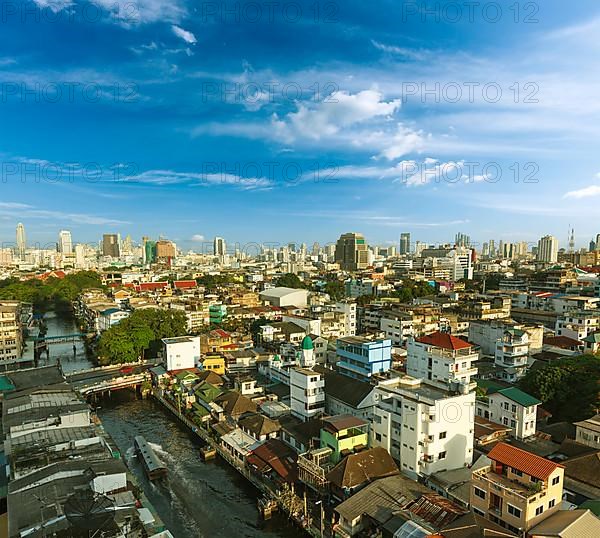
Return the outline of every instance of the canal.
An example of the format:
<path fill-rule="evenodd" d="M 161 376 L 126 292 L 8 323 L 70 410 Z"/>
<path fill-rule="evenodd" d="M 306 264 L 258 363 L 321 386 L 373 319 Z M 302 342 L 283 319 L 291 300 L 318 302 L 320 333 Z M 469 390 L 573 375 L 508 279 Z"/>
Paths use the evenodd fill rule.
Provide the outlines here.
<path fill-rule="evenodd" d="M 139 484 L 165 524 L 175 538 L 260 537 L 284 537 L 295 538 L 305 535 L 280 515 L 267 522 L 260 521 L 257 509 L 257 491 L 236 471 L 219 459 L 204 463 L 200 457 L 200 441 L 176 421 L 175 417 L 154 401 L 137 399 L 133 391 L 125 390 L 116 392 L 100 401 L 97 411 L 106 431 L 114 440 Z M 133 451 L 133 438 L 142 434 L 153 446 L 168 468 L 168 477 L 160 482 L 149 482 Z M 64 371 L 69 372 L 93 367 L 86 354 L 83 341 L 77 341 L 73 352 L 73 343 L 50 345 L 50 361 L 41 360 L 39 365 L 54 364 L 59 357 Z M 44 316 L 48 329 L 47 336 L 55 336 L 78 333 L 79 329 L 74 321 L 49 312 Z"/>

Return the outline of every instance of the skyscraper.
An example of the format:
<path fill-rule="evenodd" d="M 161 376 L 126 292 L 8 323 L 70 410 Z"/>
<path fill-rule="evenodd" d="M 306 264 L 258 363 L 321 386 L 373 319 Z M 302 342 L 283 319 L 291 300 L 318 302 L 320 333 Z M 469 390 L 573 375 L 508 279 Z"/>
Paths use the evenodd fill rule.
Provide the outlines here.
<path fill-rule="evenodd" d="M 455 239 L 455 245 L 459 247 L 469 247 L 470 245 L 470 237 L 467 235 L 460 232 L 456 234 Z"/>
<path fill-rule="evenodd" d="M 102 244 L 102 256 L 109 256 L 115 258 L 120 258 L 120 239 L 118 234 L 104 234 Z"/>
<path fill-rule="evenodd" d="M 226 243 L 224 239 L 220 237 L 215 237 L 214 240 L 213 245 L 214 255 L 220 257 L 225 256 L 226 252 Z"/>
<path fill-rule="evenodd" d="M 537 257 L 537 261 L 548 263 L 555 263 L 558 259 L 558 240 L 552 236 L 548 235 L 541 238 L 538 243 Z"/>
<path fill-rule="evenodd" d="M 347 271 L 357 271 L 365 269 L 368 265 L 368 247 L 362 234 L 353 233 L 342 234 L 336 245 L 335 254 L 335 261 L 339 264 L 341 269 Z"/>
<path fill-rule="evenodd" d="M 16 230 L 16 252 L 18 259 L 23 260 L 25 256 L 26 246 L 26 238 L 24 225 L 22 223 L 18 223 Z"/>
<path fill-rule="evenodd" d="M 400 238 L 400 252 L 399 250 L 400 255 L 406 255 L 410 253 L 411 239 L 411 234 L 409 233 L 401 233 Z"/>
<path fill-rule="evenodd" d="M 600 251 L 600 234 L 597 234 L 595 243 L 595 247 L 597 251 Z"/>
<path fill-rule="evenodd" d="M 63 230 L 59 232 L 58 251 L 64 255 L 68 255 L 72 254 L 73 250 L 71 231 Z"/>

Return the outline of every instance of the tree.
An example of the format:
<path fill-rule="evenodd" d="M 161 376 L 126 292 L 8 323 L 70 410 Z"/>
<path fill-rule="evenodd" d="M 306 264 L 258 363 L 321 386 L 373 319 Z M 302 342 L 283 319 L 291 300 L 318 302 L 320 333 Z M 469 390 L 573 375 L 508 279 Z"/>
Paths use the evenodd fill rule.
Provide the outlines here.
<path fill-rule="evenodd" d="M 98 359 L 101 365 L 134 362 L 145 356 L 155 357 L 162 346 L 161 339 L 186 335 L 186 315 L 180 311 L 161 309 L 143 309 L 134 311 L 129 317 L 102 333 L 98 345 Z"/>
<path fill-rule="evenodd" d="M 343 299 L 345 296 L 345 287 L 344 283 L 338 280 L 331 280 L 333 281 L 328 281 L 325 285 L 324 291 L 332 298 L 330 299 L 337 301 Z"/>
<path fill-rule="evenodd" d="M 583 355 L 565 357 L 555 361 L 551 364 L 540 369 L 529 371 L 521 381 L 520 386 L 522 390 L 540 399 L 543 403 L 545 409 L 552 413 L 554 421 L 564 421 L 573 422 L 587 418 L 597 413 L 600 406 L 600 358 L 593 355 Z"/>
<path fill-rule="evenodd" d="M 292 273 L 286 273 L 277 280 L 276 285 L 279 287 L 285 287 L 298 289 L 302 289 L 306 288 L 304 282 L 296 275 Z"/>

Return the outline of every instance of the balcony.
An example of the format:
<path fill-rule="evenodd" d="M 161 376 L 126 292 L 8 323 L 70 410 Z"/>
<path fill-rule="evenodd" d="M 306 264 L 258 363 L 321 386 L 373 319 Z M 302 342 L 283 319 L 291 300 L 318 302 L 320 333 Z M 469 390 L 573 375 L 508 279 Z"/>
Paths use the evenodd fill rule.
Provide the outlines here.
<path fill-rule="evenodd" d="M 522 502 L 526 502 L 536 496 L 546 494 L 542 485 L 542 491 L 537 491 L 528 488 L 519 482 L 511 480 L 504 476 L 496 473 L 488 468 L 473 472 L 473 479 L 486 484 L 490 492 L 497 492 L 502 494 L 503 498 L 507 499 L 511 498 Z"/>

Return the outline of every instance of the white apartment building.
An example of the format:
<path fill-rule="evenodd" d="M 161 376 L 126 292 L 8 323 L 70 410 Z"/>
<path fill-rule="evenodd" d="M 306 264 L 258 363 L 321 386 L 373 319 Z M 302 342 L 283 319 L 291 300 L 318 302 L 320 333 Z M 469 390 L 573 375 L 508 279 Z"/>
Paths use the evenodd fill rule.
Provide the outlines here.
<path fill-rule="evenodd" d="M 497 343 L 503 336 L 506 330 L 515 329 L 519 329 L 527 333 L 529 344 L 529 352 L 534 353 L 542 350 L 543 346 L 543 340 L 544 328 L 541 324 L 537 326 L 531 325 L 515 324 L 514 322 L 499 320 L 479 320 L 469 322 L 468 335 L 468 341 L 480 347 L 481 355 L 491 356 L 495 356 Z"/>
<path fill-rule="evenodd" d="M 576 429 L 576 434 L 575 439 L 577 442 L 596 449 L 600 450 L 600 413 L 589 419 L 575 423 Z"/>
<path fill-rule="evenodd" d="M 356 303 L 351 301 L 345 302 L 335 302 L 335 311 L 345 314 L 345 336 L 355 336 L 357 328 L 357 307 Z"/>
<path fill-rule="evenodd" d="M 440 321 L 439 317 L 427 313 L 423 314 L 415 310 L 415 311 L 396 312 L 392 311 L 382 311 L 379 323 L 379 329 L 384 332 L 385 336 L 391 340 L 394 347 L 402 347 L 406 345 L 409 338 L 415 338 L 440 330 Z"/>
<path fill-rule="evenodd" d="M 21 303 L 17 301 L 0 301 L 0 362 L 5 361 L 15 361 L 21 358 L 23 349 L 23 343 L 21 321 Z"/>
<path fill-rule="evenodd" d="M 546 263 L 556 263 L 558 259 L 558 240 L 552 236 L 548 235 L 543 237 L 538 241 L 537 260 L 538 261 Z"/>
<path fill-rule="evenodd" d="M 475 393 L 455 394 L 425 384 L 420 380 L 406 376 L 381 383 L 376 389 L 375 398 L 377 402 L 374 408 L 371 429 L 371 446 L 382 446 L 397 460 L 402 471 L 413 478 L 434 473 L 466 467 L 472 463 L 473 447 Z"/>
<path fill-rule="evenodd" d="M 292 368 L 289 370 L 290 388 L 290 405 L 292 415 L 304 421 L 308 420 L 323 413 L 325 409 L 325 393 L 324 389 L 325 383 L 323 375 L 308 368 Z"/>
<path fill-rule="evenodd" d="M 408 375 L 422 380 L 428 384 L 443 390 L 451 390 L 465 394 L 475 390 L 476 384 L 472 379 L 477 373 L 477 367 L 473 364 L 479 359 L 479 349 L 472 344 L 447 333 L 437 332 L 417 339 L 408 339 L 406 366 Z"/>
<path fill-rule="evenodd" d="M 476 414 L 492 422 L 511 428 L 512 430 L 511 434 L 516 438 L 522 440 L 534 435 L 536 431 L 537 408 L 542 402 L 515 387 L 509 387 L 488 394 L 487 398 L 481 398 L 476 401 Z"/>
<path fill-rule="evenodd" d="M 525 375 L 527 369 L 529 354 L 529 336 L 524 330 L 512 328 L 504 331 L 503 336 L 496 341 L 495 358 L 495 365 L 500 369 L 499 374 L 500 378 L 509 382 L 515 382 Z"/>
<path fill-rule="evenodd" d="M 200 336 L 183 336 L 181 337 L 165 338 L 162 340 L 163 344 L 163 358 L 166 370 L 169 371 L 195 368 L 200 362 Z"/>
<path fill-rule="evenodd" d="M 565 336 L 572 339 L 581 341 L 590 334 L 600 329 L 600 311 L 581 311 L 566 314 L 558 317 L 556 321 L 555 330 L 557 336 Z"/>

